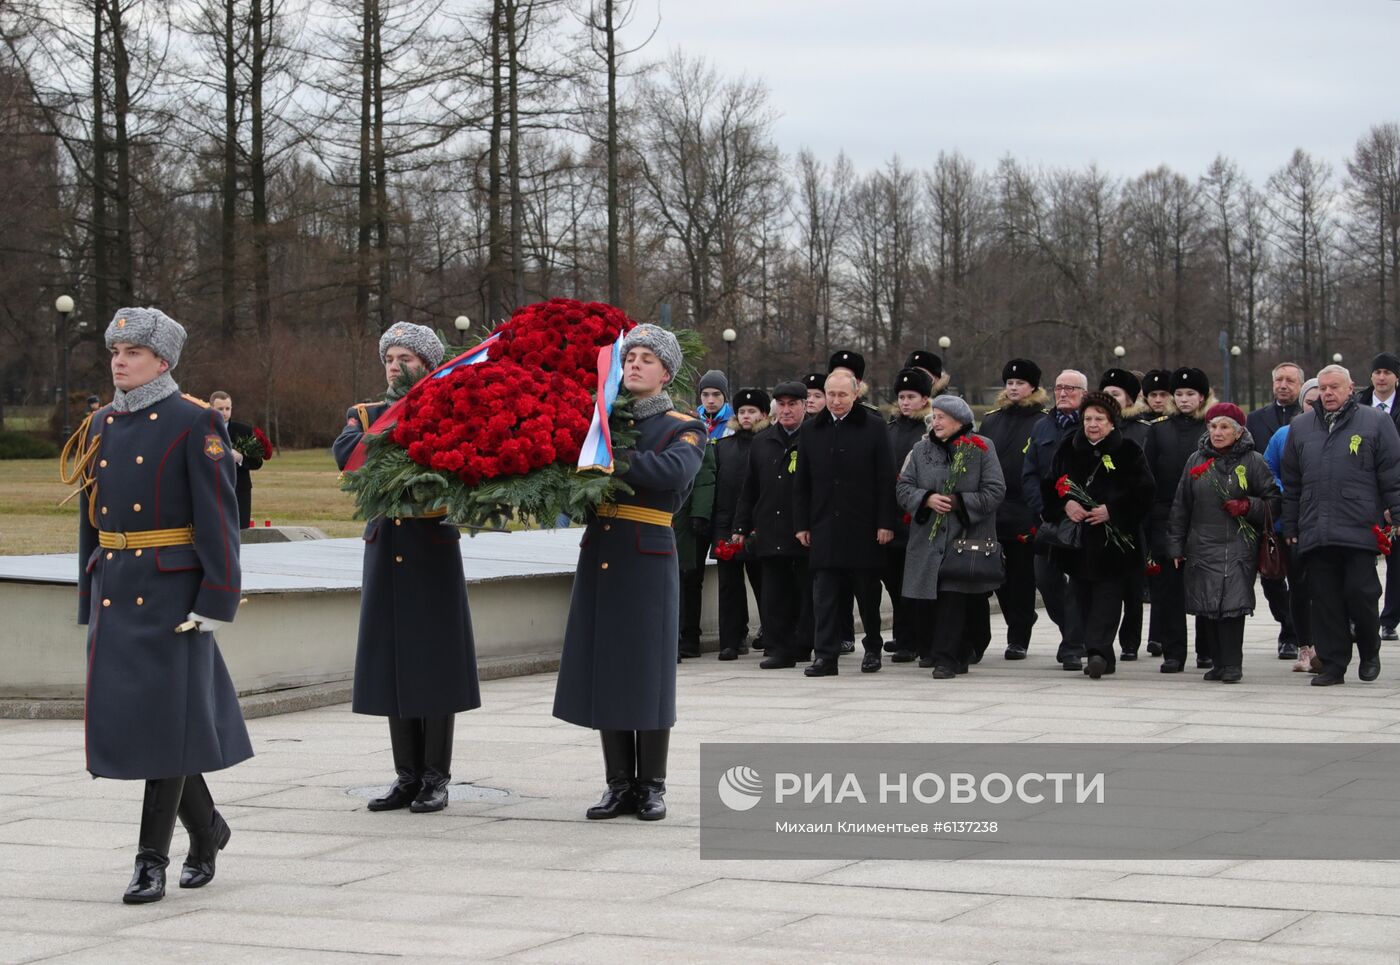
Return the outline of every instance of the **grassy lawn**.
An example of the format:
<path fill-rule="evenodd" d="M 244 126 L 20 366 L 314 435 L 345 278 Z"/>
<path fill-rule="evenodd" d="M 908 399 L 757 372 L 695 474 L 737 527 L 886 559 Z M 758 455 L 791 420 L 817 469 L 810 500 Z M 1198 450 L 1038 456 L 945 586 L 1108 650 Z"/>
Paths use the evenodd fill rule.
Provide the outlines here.
<path fill-rule="evenodd" d="M 338 473 L 328 449 L 279 452 L 253 475 L 253 523 L 259 526 L 269 518 L 273 525 L 305 525 L 318 527 L 332 537 L 359 536 L 364 524 L 353 520 L 353 497 L 339 490 Z M 0 462 L 0 555 L 67 552 L 76 550 L 76 498 L 60 507 L 59 503 L 72 491 L 59 482 L 57 460 L 11 460 Z"/>

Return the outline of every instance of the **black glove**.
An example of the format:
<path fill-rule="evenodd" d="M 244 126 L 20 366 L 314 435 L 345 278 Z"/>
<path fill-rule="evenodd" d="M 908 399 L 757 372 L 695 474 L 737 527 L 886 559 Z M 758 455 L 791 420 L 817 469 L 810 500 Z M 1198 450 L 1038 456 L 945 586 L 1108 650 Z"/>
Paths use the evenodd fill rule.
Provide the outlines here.
<path fill-rule="evenodd" d="M 699 540 L 708 540 L 710 532 L 710 521 L 702 517 L 690 517 L 690 530 L 694 537 Z"/>

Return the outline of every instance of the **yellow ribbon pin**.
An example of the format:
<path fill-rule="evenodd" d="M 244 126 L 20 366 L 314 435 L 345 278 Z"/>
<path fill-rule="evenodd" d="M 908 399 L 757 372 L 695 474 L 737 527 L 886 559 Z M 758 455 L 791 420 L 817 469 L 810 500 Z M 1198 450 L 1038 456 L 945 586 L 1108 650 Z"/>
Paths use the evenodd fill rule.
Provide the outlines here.
<path fill-rule="evenodd" d="M 1362 435 L 1356 434 L 1351 436 L 1349 450 L 1351 455 L 1357 455 L 1362 441 Z"/>
<path fill-rule="evenodd" d="M 1102 463 L 1105 469 L 1109 471 L 1114 471 L 1116 468 L 1110 456 L 1106 453 L 1102 455 Z"/>
<path fill-rule="evenodd" d="M 790 453 L 788 469 L 789 476 L 790 475 L 795 473 L 798 455 L 796 450 L 795 450 Z"/>
<path fill-rule="evenodd" d="M 1247 476 L 1245 467 L 1242 465 L 1235 466 L 1235 474 L 1242 492 L 1247 492 Z"/>

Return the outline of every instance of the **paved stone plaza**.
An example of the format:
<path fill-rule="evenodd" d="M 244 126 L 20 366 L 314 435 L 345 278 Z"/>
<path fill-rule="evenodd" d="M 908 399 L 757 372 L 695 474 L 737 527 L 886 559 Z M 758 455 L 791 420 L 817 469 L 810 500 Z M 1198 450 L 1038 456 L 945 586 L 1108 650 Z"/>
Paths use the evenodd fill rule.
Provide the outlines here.
<path fill-rule="evenodd" d="M 1125 861 L 993 862 L 794 861 L 716 862 L 698 859 L 697 774 L 700 742 L 708 740 L 1063 741 L 1400 741 L 1400 657 L 1375 682 L 1317 690 L 1273 656 L 1272 624 L 1265 615 L 1249 623 L 1244 683 L 1233 687 L 1159 674 L 1155 658 L 1121 665 L 1117 676 L 1098 682 L 1058 670 L 1043 613 L 1029 660 L 1012 665 L 994 648 L 969 677 L 941 683 L 909 664 L 862 676 L 849 658 L 840 677 L 807 681 L 796 671 L 759 672 L 755 655 L 720 664 L 711 655 L 681 667 L 666 822 L 587 822 L 582 815 L 602 788 L 597 737 L 550 717 L 554 677 L 542 675 L 486 682 L 483 709 L 459 716 L 454 779 L 512 792 L 468 802 L 462 788 L 447 811 L 438 815 L 370 814 L 355 791 L 389 780 L 388 736 L 382 720 L 353 716 L 347 705 L 250 721 L 257 757 L 209 782 L 235 832 L 212 885 L 201 891 L 171 890 L 163 903 L 131 908 L 119 901 L 131 868 L 142 791 L 139 782 L 91 781 L 84 772 L 81 722 L 0 720 L 0 962 L 360 962 L 394 958 L 578 963 L 630 961 L 1247 962 L 1400 962 L 1400 862 Z M 172 866 L 183 859 L 184 833 L 177 829 Z M 1143 825 L 1167 818 L 1144 807 Z"/>

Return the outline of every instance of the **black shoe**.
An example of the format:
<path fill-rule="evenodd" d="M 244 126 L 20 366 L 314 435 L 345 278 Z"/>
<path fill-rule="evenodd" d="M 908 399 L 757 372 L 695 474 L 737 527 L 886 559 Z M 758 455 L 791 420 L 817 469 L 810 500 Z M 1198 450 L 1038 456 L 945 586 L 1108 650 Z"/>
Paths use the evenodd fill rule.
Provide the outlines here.
<path fill-rule="evenodd" d="M 1331 686 L 1344 684 L 1344 677 L 1340 674 L 1335 673 L 1328 671 L 1323 671 L 1314 676 L 1311 681 L 1311 686 Z"/>
<path fill-rule="evenodd" d="M 422 783 L 419 779 L 401 774 L 390 787 L 384 796 L 370 800 L 367 805 L 367 810 L 375 812 L 401 809 L 409 806 L 418 795 L 422 788 Z"/>
<path fill-rule="evenodd" d="M 1361 661 L 1358 670 L 1358 676 L 1361 681 L 1366 682 L 1370 682 L 1374 681 L 1378 678 L 1380 670 L 1380 662 L 1378 657 Z"/>
<path fill-rule="evenodd" d="M 1095 653 L 1088 658 L 1086 669 L 1088 676 L 1092 679 L 1098 679 L 1103 676 L 1107 668 L 1107 662 L 1104 657 L 1099 654 Z"/>
<path fill-rule="evenodd" d="M 865 653 L 860 668 L 862 673 L 871 673 L 879 671 L 882 665 L 882 660 L 880 652 L 875 651 Z"/>
<path fill-rule="evenodd" d="M 934 658 L 930 657 L 920 657 L 918 661 L 918 666 L 922 669 L 929 669 L 935 666 L 936 662 Z"/>
<path fill-rule="evenodd" d="M 883 644 L 883 651 L 887 653 L 895 653 L 898 649 L 897 643 L 892 640 Z"/>
<path fill-rule="evenodd" d="M 615 818 L 621 815 L 636 813 L 636 732 L 629 730 L 599 730 L 604 759 L 607 787 L 599 803 L 586 811 L 586 818 L 594 820 Z"/>
<path fill-rule="evenodd" d="M 667 813 L 664 799 L 670 729 L 637 731 L 637 769 L 638 779 L 636 783 L 637 807 L 637 817 L 644 821 L 654 821 L 664 819 Z"/>
<path fill-rule="evenodd" d="M 423 718 L 398 717 L 390 716 L 388 722 L 396 778 L 385 795 L 370 801 L 367 806 L 368 811 L 378 812 L 401 809 L 409 806 L 421 789 L 424 748 Z"/>
<path fill-rule="evenodd" d="M 1022 660 L 1026 659 L 1027 653 L 1027 649 L 1014 646 L 1008 646 L 1004 653 L 1004 659 L 1009 660 Z"/>
<path fill-rule="evenodd" d="M 915 652 L 907 650 L 896 650 L 891 657 L 891 662 L 896 663 L 906 663 L 913 662 L 918 658 Z"/>
<path fill-rule="evenodd" d="M 410 811 L 414 813 L 430 813 L 443 810 L 447 806 L 449 797 L 448 787 L 450 776 L 442 776 L 434 775 L 430 777 L 426 775 L 418 794 L 409 805 Z"/>
<path fill-rule="evenodd" d="M 837 660 L 833 658 L 817 657 L 811 665 L 804 669 L 804 676 L 811 677 L 834 676 L 839 674 Z"/>
<path fill-rule="evenodd" d="M 1119 658 L 1124 661 L 1135 661 L 1138 659 L 1138 655 L 1136 651 L 1122 651 Z"/>
<path fill-rule="evenodd" d="M 1212 669 L 1214 665 L 1213 659 L 1208 657 L 1198 656 L 1197 655 L 1196 662 L 1197 669 Z"/>
<path fill-rule="evenodd" d="M 639 819 L 645 821 L 655 821 L 665 819 L 667 812 L 664 800 L 665 786 L 664 781 L 656 780 L 654 781 L 639 781 L 637 787 L 637 799 L 636 814 Z"/>
<path fill-rule="evenodd" d="M 679 659 L 697 659 L 701 657 L 701 652 L 698 645 L 693 646 L 684 646 L 679 649 Z"/>
<path fill-rule="evenodd" d="M 619 816 L 636 813 L 637 807 L 636 791 L 632 779 L 616 778 L 608 781 L 607 787 L 598 803 L 586 810 L 586 818 L 593 820 L 613 819 Z"/>
<path fill-rule="evenodd" d="M 1400 635 L 1398 635 L 1395 627 L 1381 627 L 1380 639 L 1383 641 L 1395 641 L 1400 640 Z"/>
<path fill-rule="evenodd" d="M 1172 658 L 1168 658 L 1163 661 L 1159 669 L 1161 673 L 1172 674 L 1183 672 L 1183 662 Z"/>
<path fill-rule="evenodd" d="M 852 640 L 843 640 L 840 644 L 840 654 L 849 654 L 854 652 L 855 648 L 855 642 Z"/>
<path fill-rule="evenodd" d="M 125 904 L 141 904 L 159 901 L 165 896 L 166 880 L 166 869 L 168 865 L 168 855 L 164 855 L 142 848 L 136 857 L 133 875 L 122 899 Z"/>
<path fill-rule="evenodd" d="M 954 667 L 940 666 L 933 669 L 932 676 L 935 679 L 953 679 L 958 675 Z"/>
<path fill-rule="evenodd" d="M 1242 679 L 1242 669 L 1239 667 L 1228 667 L 1223 669 L 1220 679 L 1222 683 L 1231 684 L 1240 682 Z"/>
<path fill-rule="evenodd" d="M 231 829 L 219 813 L 215 810 L 213 824 L 205 833 L 198 835 L 191 834 L 190 845 L 182 870 L 179 882 L 179 888 L 200 888 L 214 879 L 217 853 L 224 849 L 231 838 Z"/>
<path fill-rule="evenodd" d="M 1151 656 L 1161 656 L 1163 652 L 1162 645 L 1157 642 L 1149 640 L 1147 644 L 1147 653 Z"/>
<path fill-rule="evenodd" d="M 750 647 L 752 650 L 761 652 L 766 649 L 766 642 L 761 631 L 750 643 Z"/>
<path fill-rule="evenodd" d="M 429 813 L 443 810 L 448 803 L 455 715 L 450 714 L 424 718 L 424 767 L 420 790 L 408 807 L 412 813 Z"/>
<path fill-rule="evenodd" d="M 974 651 L 969 658 L 968 663 L 972 665 L 975 665 L 980 663 L 984 655 L 985 651 Z"/>
<path fill-rule="evenodd" d="M 759 669 L 781 669 L 792 668 L 796 666 L 796 661 L 775 655 L 767 655 L 759 664 Z"/>
<path fill-rule="evenodd" d="M 1278 659 L 1283 660 L 1296 660 L 1299 655 L 1297 644 L 1280 644 L 1278 648 Z"/>
<path fill-rule="evenodd" d="M 969 664 L 966 662 L 961 662 L 955 668 L 956 675 L 966 675 L 969 671 Z"/>
<path fill-rule="evenodd" d="M 1062 661 L 1062 669 L 1066 671 L 1081 671 L 1083 668 L 1083 662 L 1080 657 L 1071 657 Z"/>
<path fill-rule="evenodd" d="M 750 647 L 746 641 L 737 648 L 737 654 L 741 656 L 750 653 Z"/>
<path fill-rule="evenodd" d="M 1203 675 L 1203 680 L 1208 681 L 1221 681 L 1223 673 L 1223 668 L 1214 667 Z"/>
<path fill-rule="evenodd" d="M 721 661 L 729 661 L 736 660 L 739 654 L 736 648 L 723 648 L 719 651 L 717 659 Z"/>

